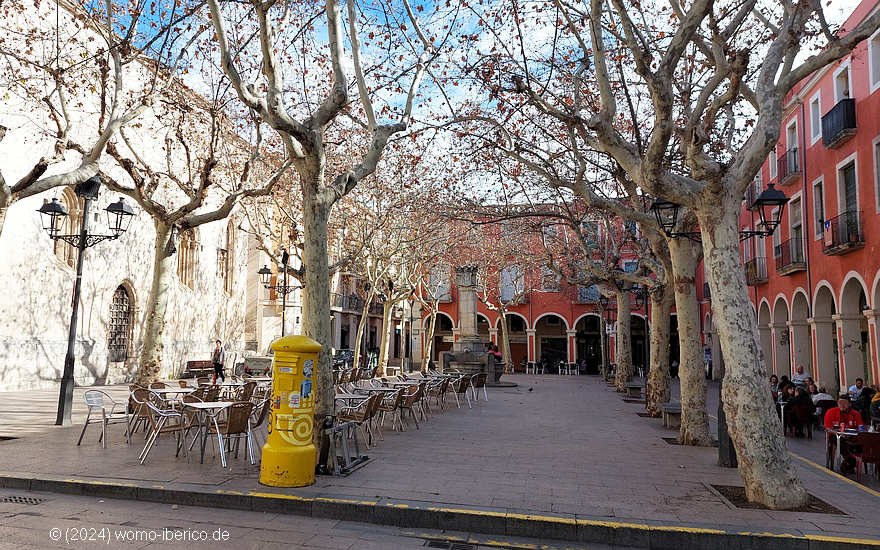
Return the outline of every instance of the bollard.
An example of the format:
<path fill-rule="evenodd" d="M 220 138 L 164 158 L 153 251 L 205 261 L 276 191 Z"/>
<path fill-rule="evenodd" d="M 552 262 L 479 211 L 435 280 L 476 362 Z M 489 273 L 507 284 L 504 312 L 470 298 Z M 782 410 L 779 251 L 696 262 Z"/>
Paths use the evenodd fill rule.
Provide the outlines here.
<path fill-rule="evenodd" d="M 270 347 L 274 351 L 272 393 L 268 418 L 268 440 L 263 447 L 259 483 L 275 487 L 299 487 L 313 484 L 315 480 L 316 449 L 313 443 L 315 388 L 313 383 L 318 354 L 323 347 L 313 339 L 298 335 L 287 335 L 273 342 Z"/>

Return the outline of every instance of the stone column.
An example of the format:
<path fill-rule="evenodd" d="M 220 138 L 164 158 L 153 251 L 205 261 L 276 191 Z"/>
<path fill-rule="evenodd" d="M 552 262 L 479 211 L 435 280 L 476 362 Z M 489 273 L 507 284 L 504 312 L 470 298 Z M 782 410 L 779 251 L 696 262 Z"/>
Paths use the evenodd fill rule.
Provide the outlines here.
<path fill-rule="evenodd" d="M 527 360 L 532 362 L 536 361 L 535 356 L 535 345 L 536 329 L 530 328 L 526 329 L 527 339 Z"/>
<path fill-rule="evenodd" d="M 566 330 L 567 340 L 568 362 L 571 363 L 576 361 L 575 355 L 576 351 L 576 330 Z"/>
<path fill-rule="evenodd" d="M 787 323 L 770 323 L 773 346 L 773 372 L 780 377 L 784 375 L 791 377 L 792 372 L 789 347 L 790 338 Z"/>
<path fill-rule="evenodd" d="M 826 318 L 809 318 L 807 321 L 811 329 L 813 352 L 814 377 L 819 387 L 825 387 L 827 392 L 833 395 L 839 393 L 840 376 L 838 368 L 838 358 L 835 354 L 833 345 L 835 326 L 834 321 L 830 317 Z"/>
<path fill-rule="evenodd" d="M 835 322 L 838 336 L 838 349 L 840 380 L 841 390 L 845 391 L 850 385 L 854 383 L 855 379 L 864 375 L 862 350 L 861 349 L 861 315 L 833 315 L 832 318 Z"/>
<path fill-rule="evenodd" d="M 878 352 L 877 316 L 878 310 L 866 310 L 862 312 L 868 321 L 869 364 L 870 371 L 872 377 L 871 384 L 880 384 L 880 352 Z M 866 380 L 866 384 L 870 383 Z"/>
<path fill-rule="evenodd" d="M 810 327 L 805 320 L 799 320 L 797 321 L 789 321 L 787 324 L 790 335 L 790 343 L 792 371 L 795 372 L 797 365 L 803 365 L 806 373 L 815 379 L 816 377 L 816 371 L 815 366 L 812 362 Z"/>
<path fill-rule="evenodd" d="M 332 347 L 335 349 L 340 349 L 341 342 L 342 314 L 339 312 L 333 312 L 332 331 L 332 338 L 333 343 Z"/>

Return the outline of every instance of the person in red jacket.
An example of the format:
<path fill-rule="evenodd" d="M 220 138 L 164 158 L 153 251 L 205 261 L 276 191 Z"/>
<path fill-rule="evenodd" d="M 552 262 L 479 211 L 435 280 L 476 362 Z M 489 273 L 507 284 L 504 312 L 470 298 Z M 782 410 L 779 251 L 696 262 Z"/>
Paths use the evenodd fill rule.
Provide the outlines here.
<path fill-rule="evenodd" d="M 852 408 L 850 398 L 848 394 L 841 394 L 838 399 L 838 407 L 828 410 L 825 415 L 825 429 L 830 430 L 857 429 L 863 422 L 860 413 Z M 855 461 L 853 453 L 860 450 L 857 446 L 849 445 L 844 437 L 841 441 L 841 455 L 844 459 L 841 468 L 844 473 L 854 471 Z M 829 438 L 829 444 L 834 444 L 836 438 Z"/>

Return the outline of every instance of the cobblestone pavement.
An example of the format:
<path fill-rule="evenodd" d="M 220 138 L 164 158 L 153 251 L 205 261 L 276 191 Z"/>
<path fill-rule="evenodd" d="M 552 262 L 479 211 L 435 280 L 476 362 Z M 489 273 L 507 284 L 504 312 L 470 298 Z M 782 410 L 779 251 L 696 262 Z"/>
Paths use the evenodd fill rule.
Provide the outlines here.
<path fill-rule="evenodd" d="M 717 449 L 674 446 L 662 439 L 676 434 L 663 428 L 659 419 L 639 418 L 642 405 L 625 402 L 597 376 L 510 376 L 519 386 L 515 388 L 489 388 L 489 402 L 481 400 L 472 409 L 452 407 L 433 415 L 416 430 L 411 428 L 402 433 L 385 430 L 385 440 L 369 451 L 373 461 L 345 478 L 322 477 L 309 488 L 272 491 L 298 495 L 377 500 L 388 499 L 433 505 L 536 514 L 566 515 L 619 522 L 659 522 L 738 529 L 742 531 L 787 530 L 831 536 L 880 539 L 872 510 L 876 510 L 880 497 L 800 460 L 795 460 L 799 474 L 811 492 L 846 513 L 842 516 L 735 508 L 710 487 L 714 484 L 742 486 L 737 470 L 716 467 Z M 21 438 L 0 443 L 2 470 L 71 476 L 79 479 L 128 481 L 164 487 L 193 486 L 230 491 L 266 491 L 257 481 L 258 468 L 239 458 L 223 469 L 209 447 L 204 465 L 193 455 L 175 459 L 172 439 L 161 440 L 143 467 L 135 460 L 143 439 L 126 446 L 120 426 L 113 426 L 110 446 L 105 450 L 96 443 L 98 430 L 91 426 L 82 447 L 74 446 L 80 427 L 44 427 L 35 435 L 25 434 L 25 427 L 19 427 Z M 0 402 L 4 423 L 26 408 L 29 397 L 19 395 L 11 412 L 8 399 Z M 125 388 L 110 388 L 112 394 L 125 395 Z"/>

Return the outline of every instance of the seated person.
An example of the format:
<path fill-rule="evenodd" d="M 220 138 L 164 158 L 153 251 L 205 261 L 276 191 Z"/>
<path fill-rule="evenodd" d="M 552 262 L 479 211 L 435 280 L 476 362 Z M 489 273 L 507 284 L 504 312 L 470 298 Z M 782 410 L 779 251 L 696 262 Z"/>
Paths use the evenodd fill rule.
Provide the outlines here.
<path fill-rule="evenodd" d="M 845 393 L 839 396 L 838 401 L 838 407 L 828 410 L 825 415 L 824 424 L 826 430 L 830 430 L 857 429 L 863 422 L 860 413 L 852 409 L 849 395 Z M 856 453 L 860 450 L 855 446 L 849 444 L 845 438 L 841 440 L 841 447 L 840 451 L 843 461 L 841 467 L 842 473 L 849 473 L 854 471 L 855 461 L 854 453 Z M 828 437 L 829 444 L 836 444 L 835 438 Z"/>
<path fill-rule="evenodd" d="M 814 382 L 810 382 L 807 386 L 807 393 L 812 397 L 819 394 L 819 390 Z"/>
<path fill-rule="evenodd" d="M 777 376 L 775 374 L 771 375 L 769 380 L 771 392 L 774 400 L 778 398 L 778 389 L 779 381 Z"/>
<path fill-rule="evenodd" d="M 875 418 L 880 418 L 880 391 L 876 391 L 871 401 L 869 408 L 871 420 Z"/>
<path fill-rule="evenodd" d="M 806 389 L 799 386 L 794 388 L 794 396 L 790 398 L 785 409 L 785 426 L 794 426 L 796 437 L 803 437 L 805 424 L 811 424 L 814 406 L 810 396 Z"/>
<path fill-rule="evenodd" d="M 815 384 L 815 382 L 813 378 L 809 376 L 807 376 L 804 380 L 804 385 L 808 387 L 812 384 Z"/>
<path fill-rule="evenodd" d="M 796 385 L 804 385 L 806 378 L 810 378 L 804 371 L 803 365 L 797 365 L 795 373 L 792 376 L 791 381 Z"/>
<path fill-rule="evenodd" d="M 863 386 L 864 388 L 864 383 L 862 378 L 856 378 L 855 383 L 849 387 L 848 391 L 851 399 L 856 399 L 860 396 Z"/>
<path fill-rule="evenodd" d="M 862 418 L 869 421 L 870 419 L 870 404 L 876 392 L 872 387 L 863 387 L 858 398 L 854 398 L 852 401 L 852 407 L 861 414 Z"/>
<path fill-rule="evenodd" d="M 790 383 L 785 384 L 780 386 L 778 401 L 780 403 L 787 403 L 792 400 L 795 396 L 795 386 Z"/>

